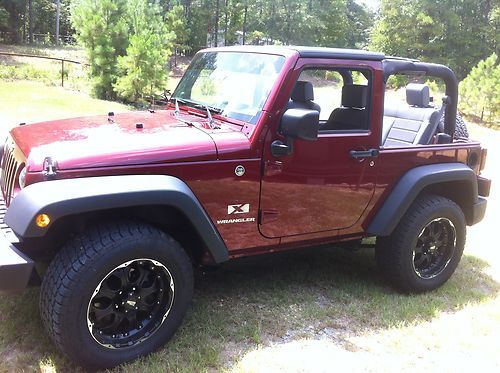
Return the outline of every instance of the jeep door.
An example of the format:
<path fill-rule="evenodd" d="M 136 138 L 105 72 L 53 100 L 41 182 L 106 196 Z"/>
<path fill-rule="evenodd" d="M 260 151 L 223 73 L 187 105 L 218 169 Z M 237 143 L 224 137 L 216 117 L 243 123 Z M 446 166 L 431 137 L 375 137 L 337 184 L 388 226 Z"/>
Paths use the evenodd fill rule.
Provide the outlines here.
<path fill-rule="evenodd" d="M 290 155 L 279 157 L 272 156 L 270 144 L 276 139 L 285 140 L 279 131 L 279 123 L 275 123 L 278 131 L 269 131 L 266 138 L 264 152 L 264 166 L 261 189 L 259 229 L 262 235 L 272 238 L 338 230 L 346 230 L 358 224 L 374 193 L 376 182 L 377 156 L 380 140 L 380 129 L 370 124 L 379 122 L 371 117 L 381 117 L 381 112 L 373 110 L 375 100 L 381 104 L 382 97 L 374 94 L 374 87 L 381 87 L 381 76 L 369 65 L 340 60 L 334 62 L 322 60 L 303 61 L 301 66 L 300 59 L 294 76 L 297 82 L 290 96 L 288 107 L 320 110 L 320 128 L 317 141 L 293 140 L 293 149 Z M 314 94 L 314 100 L 310 100 L 311 86 Z"/>

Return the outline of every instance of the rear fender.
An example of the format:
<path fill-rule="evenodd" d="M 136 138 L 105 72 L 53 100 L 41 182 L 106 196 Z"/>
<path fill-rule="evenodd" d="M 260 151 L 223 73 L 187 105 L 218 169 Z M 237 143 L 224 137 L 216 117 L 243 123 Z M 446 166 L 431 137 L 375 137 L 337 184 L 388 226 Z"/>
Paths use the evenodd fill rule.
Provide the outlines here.
<path fill-rule="evenodd" d="M 370 235 L 385 236 L 390 235 L 393 231 L 410 206 L 420 193 L 427 191 L 432 192 L 438 190 L 439 186 L 446 185 L 448 193 L 458 197 L 455 202 L 459 204 L 463 210 L 469 225 L 474 223 L 473 210 L 474 206 L 478 203 L 478 188 L 477 177 L 473 170 L 461 163 L 445 163 L 420 166 L 412 169 L 405 173 L 388 196 L 368 226 L 367 231 Z M 451 190 L 448 188 L 457 188 L 457 190 Z"/>

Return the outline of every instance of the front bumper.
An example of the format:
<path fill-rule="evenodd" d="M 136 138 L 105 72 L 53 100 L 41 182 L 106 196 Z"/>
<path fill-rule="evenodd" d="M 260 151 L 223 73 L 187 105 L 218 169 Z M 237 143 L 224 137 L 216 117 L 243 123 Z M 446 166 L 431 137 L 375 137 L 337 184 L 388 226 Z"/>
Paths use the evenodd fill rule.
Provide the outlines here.
<path fill-rule="evenodd" d="M 3 219 L 6 209 L 5 204 L 0 191 L 0 293 L 7 292 L 17 292 L 26 288 L 34 270 L 34 262 L 14 246 L 13 242 L 17 242 L 17 238 L 7 225 L 4 224 Z"/>
<path fill-rule="evenodd" d="M 0 235 L 0 292 L 17 292 L 26 288 L 34 270 L 34 262 L 14 247 L 7 238 Z"/>

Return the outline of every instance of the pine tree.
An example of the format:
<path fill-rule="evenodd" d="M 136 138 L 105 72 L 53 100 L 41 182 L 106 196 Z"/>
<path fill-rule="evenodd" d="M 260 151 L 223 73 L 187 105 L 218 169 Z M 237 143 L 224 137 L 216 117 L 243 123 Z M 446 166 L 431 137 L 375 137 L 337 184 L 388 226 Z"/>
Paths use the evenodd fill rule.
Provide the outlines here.
<path fill-rule="evenodd" d="M 500 77 L 500 65 L 496 54 L 493 54 L 486 59 L 481 61 L 474 67 L 470 73 L 459 85 L 460 95 L 460 99 L 459 108 L 464 114 L 478 118 L 482 121 L 499 123 L 500 111 Z"/>
<path fill-rule="evenodd" d="M 117 64 L 119 56 L 124 56 L 128 43 L 128 32 L 129 28 L 126 17 L 122 17 L 126 12 L 126 0 L 78 0 L 72 8 L 72 22 L 77 32 L 77 37 L 79 41 L 86 49 L 90 66 L 93 93 L 97 98 L 113 99 L 117 96 L 113 88 L 118 76 Z"/>
<path fill-rule="evenodd" d="M 118 67 L 121 75 L 113 86 L 118 96 L 128 101 L 137 102 L 144 102 L 150 97 L 166 88 L 167 76 L 167 69 L 166 62 L 172 50 L 175 34 L 168 31 L 161 16 L 161 8 L 155 4 L 149 4 L 147 0 L 129 0 L 127 8 L 127 15 L 131 23 L 131 30 L 130 43 L 124 56 L 118 57 Z"/>

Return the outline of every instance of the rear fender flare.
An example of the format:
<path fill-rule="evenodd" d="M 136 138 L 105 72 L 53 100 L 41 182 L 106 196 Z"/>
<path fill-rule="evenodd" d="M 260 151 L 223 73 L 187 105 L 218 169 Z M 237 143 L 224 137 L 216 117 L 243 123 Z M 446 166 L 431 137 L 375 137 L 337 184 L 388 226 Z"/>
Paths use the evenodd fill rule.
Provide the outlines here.
<path fill-rule="evenodd" d="M 463 186 L 464 184 L 469 186 L 462 191 L 464 195 L 461 205 L 465 209 L 464 214 L 468 216 L 468 209 L 472 207 L 478 200 L 478 194 L 477 177 L 473 170 L 461 163 L 442 163 L 416 167 L 408 171 L 404 174 L 385 200 L 374 217 L 369 224 L 366 230 L 370 235 L 387 236 L 391 234 L 412 203 L 424 189 L 435 185 L 454 182 Z"/>

